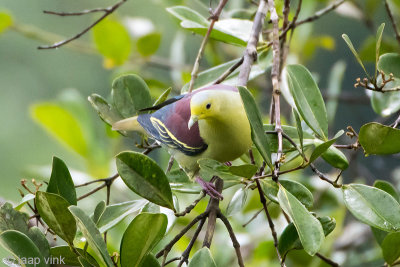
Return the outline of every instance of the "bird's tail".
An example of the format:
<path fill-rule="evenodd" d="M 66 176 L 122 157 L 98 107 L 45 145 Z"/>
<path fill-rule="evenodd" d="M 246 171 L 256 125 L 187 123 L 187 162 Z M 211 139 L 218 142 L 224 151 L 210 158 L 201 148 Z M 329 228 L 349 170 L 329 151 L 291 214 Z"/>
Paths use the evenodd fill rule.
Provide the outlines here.
<path fill-rule="evenodd" d="M 128 118 L 115 122 L 112 126 L 112 130 L 121 131 L 134 131 L 142 133 L 146 133 L 143 127 L 139 124 L 138 119 L 137 121 L 138 116 L 133 117 Z"/>

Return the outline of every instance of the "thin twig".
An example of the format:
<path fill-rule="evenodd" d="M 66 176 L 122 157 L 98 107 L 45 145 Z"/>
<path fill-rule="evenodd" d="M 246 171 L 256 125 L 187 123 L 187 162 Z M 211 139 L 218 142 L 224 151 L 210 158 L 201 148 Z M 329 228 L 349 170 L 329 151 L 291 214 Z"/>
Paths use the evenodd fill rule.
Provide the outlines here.
<path fill-rule="evenodd" d="M 337 183 L 338 179 L 340 178 L 341 172 L 340 173 L 337 178 L 333 181 L 330 179 L 324 174 L 317 169 L 313 163 L 310 163 L 310 167 L 317 175 L 320 179 L 325 181 L 329 183 L 336 188 L 341 188 L 342 186 L 342 185 Z"/>
<path fill-rule="evenodd" d="M 246 86 L 248 81 L 251 69 L 253 64 L 257 59 L 257 46 L 259 38 L 260 33 L 264 22 L 267 11 L 267 5 L 265 0 L 260 0 L 258 9 L 254 19 L 249 41 L 248 41 L 246 49 L 243 56 L 243 62 L 239 73 L 238 82 L 238 86 Z"/>
<path fill-rule="evenodd" d="M 282 267 L 285 266 L 286 266 L 282 258 L 278 249 L 278 239 L 274 224 L 268 210 L 266 199 L 262 190 L 261 185 L 259 180 L 257 178 L 256 182 L 260 198 L 260 200 L 263 206 L 263 208 L 266 214 L 268 222 L 271 231 L 272 237 L 273 235 L 274 244 L 277 254 L 279 260 Z"/>
<path fill-rule="evenodd" d="M 391 10 L 387 0 L 384 0 L 385 6 L 387 12 L 392 25 L 393 29 L 394 30 L 397 42 L 400 44 L 400 33 L 398 27 L 397 29 L 396 20 L 394 18 Z"/>
<path fill-rule="evenodd" d="M 60 12 L 44 10 L 43 13 L 52 15 L 63 16 L 79 16 L 88 14 L 92 13 L 101 12 L 108 12 L 109 10 L 109 8 L 94 8 L 96 9 L 85 10 L 77 12 Z"/>
<path fill-rule="evenodd" d="M 222 221 L 225 225 L 230 236 L 233 246 L 235 250 L 239 266 L 242 267 L 244 267 L 243 259 L 241 253 L 240 249 L 240 245 L 235 235 L 232 227 L 227 218 L 219 211 L 217 215 Z"/>
<path fill-rule="evenodd" d="M 172 263 L 181 259 L 181 257 L 176 257 L 174 258 L 173 258 L 165 262 L 164 266 L 168 265 L 168 264 Z"/>
<path fill-rule="evenodd" d="M 244 59 L 245 58 L 241 57 L 240 60 L 233 65 L 227 70 L 217 79 L 212 83 L 214 84 L 219 84 L 221 83 L 231 74 L 243 63 Z"/>
<path fill-rule="evenodd" d="M 113 180 L 119 177 L 119 174 L 118 173 L 110 177 L 106 178 L 99 179 L 87 182 L 79 185 L 75 185 L 75 188 L 86 186 L 94 183 L 101 182 L 106 182 L 106 181 L 111 179 Z"/>
<path fill-rule="evenodd" d="M 94 189 L 83 195 L 77 199 L 79 201 L 95 193 L 105 187 L 106 187 L 106 184 L 105 183 L 101 185 L 102 186 L 97 187 Z"/>
<path fill-rule="evenodd" d="M 181 259 L 178 265 L 178 267 L 181 267 L 183 264 L 184 263 L 188 264 L 188 260 L 191 250 L 193 247 L 204 225 L 206 220 L 205 216 L 204 218 L 201 219 L 195 232 L 192 238 L 189 243 L 189 244 L 185 250 L 182 254 Z"/>
<path fill-rule="evenodd" d="M 184 216 L 192 211 L 196 206 L 206 195 L 204 191 L 203 190 L 200 194 L 200 195 L 192 204 L 185 208 L 185 210 L 179 213 L 175 213 L 176 218 L 177 217 L 181 217 Z"/>
<path fill-rule="evenodd" d="M 263 208 L 261 209 L 254 214 L 246 223 L 241 226 L 244 227 L 245 227 L 252 222 L 252 221 L 256 219 L 257 217 L 264 209 Z M 268 206 L 270 202 L 268 202 L 267 205 Z"/>
<path fill-rule="evenodd" d="M 174 158 L 175 157 L 171 156 L 168 163 L 166 171 L 166 173 L 170 172 L 171 169 L 174 163 Z"/>
<path fill-rule="evenodd" d="M 400 113 L 397 119 L 396 119 L 394 123 L 390 125 L 392 128 L 397 128 L 400 123 Z"/>
<path fill-rule="evenodd" d="M 305 19 L 296 22 L 295 27 L 296 27 L 305 23 L 311 22 L 316 20 L 318 19 L 322 16 L 326 14 L 335 9 L 343 3 L 346 1 L 344 0 L 340 0 L 336 2 L 320 10 L 319 10 L 313 15 Z"/>
<path fill-rule="evenodd" d="M 325 262 L 331 266 L 335 267 L 339 267 L 340 265 L 337 263 L 326 257 L 319 253 L 316 253 L 315 255 Z"/>
<path fill-rule="evenodd" d="M 205 235 L 203 245 L 203 247 L 207 247 L 210 248 L 214 233 L 216 225 L 217 213 L 218 215 L 219 209 L 219 201 L 221 201 L 217 198 L 210 198 L 210 201 L 207 210 L 209 210 L 208 219 L 207 229 Z M 216 190 L 220 193 L 222 192 L 223 188 L 223 180 L 220 178 L 216 178 L 215 185 Z"/>
<path fill-rule="evenodd" d="M 121 0 L 121 1 L 105 9 L 104 14 L 98 19 L 93 23 L 82 31 L 74 36 L 70 38 L 56 43 L 52 45 L 46 46 L 39 46 L 38 49 L 53 49 L 58 48 L 69 43 L 70 42 L 79 38 L 103 20 L 112 13 L 119 7 L 127 1 L 128 0 Z"/>
<path fill-rule="evenodd" d="M 188 92 L 192 92 L 194 85 L 194 83 L 198 75 L 199 68 L 200 62 L 210 35 L 214 26 L 214 25 L 218 20 L 222 10 L 228 1 L 229 0 L 220 0 L 219 4 L 216 9 L 212 14 L 210 18 L 211 20 L 209 27 L 205 36 L 204 37 L 199 49 L 193 68 L 191 75 L 191 80 L 190 80 Z"/>

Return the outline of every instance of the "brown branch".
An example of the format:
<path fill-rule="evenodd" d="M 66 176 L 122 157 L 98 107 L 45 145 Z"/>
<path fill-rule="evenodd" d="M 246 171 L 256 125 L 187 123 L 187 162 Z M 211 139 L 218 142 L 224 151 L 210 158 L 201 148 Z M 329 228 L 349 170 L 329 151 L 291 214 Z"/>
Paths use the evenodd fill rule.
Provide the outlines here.
<path fill-rule="evenodd" d="M 266 199 L 262 190 L 261 185 L 259 180 L 257 178 L 256 182 L 258 191 L 259 192 L 260 200 L 263 206 L 263 208 L 266 214 L 268 222 L 271 231 L 272 237 L 273 235 L 274 244 L 278 257 L 281 267 L 286 266 L 282 258 L 278 249 L 278 239 L 274 224 L 268 210 Z"/>
<path fill-rule="evenodd" d="M 204 191 L 203 190 L 200 194 L 200 195 L 192 204 L 185 208 L 185 210 L 179 213 L 175 213 L 176 218 L 177 217 L 181 217 L 184 216 L 192 211 L 196 206 L 206 195 Z"/>
<path fill-rule="evenodd" d="M 107 182 L 109 180 L 113 180 L 119 177 L 119 174 L 118 173 L 110 177 L 106 178 L 99 179 L 87 182 L 79 185 L 75 185 L 75 188 L 86 186 L 94 183 L 101 182 Z"/>
<path fill-rule="evenodd" d="M 166 173 L 170 172 L 171 169 L 174 163 L 174 158 L 175 157 L 171 156 L 168 163 L 166 171 Z"/>
<path fill-rule="evenodd" d="M 387 0 L 384 0 L 386 10 L 392 25 L 393 29 L 394 30 L 396 39 L 399 44 L 400 44 L 400 33 L 398 28 L 397 27 L 396 22 L 393 16 L 392 12 L 390 8 Z"/>
<path fill-rule="evenodd" d="M 235 235 L 232 227 L 227 218 L 219 211 L 217 215 L 222 221 L 225 225 L 230 236 L 233 246 L 235 250 L 239 266 L 242 267 L 244 267 L 243 259 L 241 253 L 240 249 L 240 245 Z"/>
<path fill-rule="evenodd" d="M 254 220 L 255 220 L 260 213 L 264 211 L 263 207 L 262 209 L 261 209 L 254 214 L 246 223 L 241 226 L 244 227 L 245 227 L 249 224 Z M 268 202 L 267 205 L 268 206 L 270 202 Z"/>
<path fill-rule="evenodd" d="M 329 265 L 334 267 L 338 267 L 341 266 L 337 263 L 326 257 L 319 253 L 314 254 Z"/>
<path fill-rule="evenodd" d="M 322 16 L 326 14 L 335 9 L 343 3 L 344 3 L 345 0 L 340 0 L 318 11 L 313 15 L 305 19 L 299 21 L 293 26 L 296 27 L 305 23 L 311 22 L 316 20 L 318 19 Z"/>
<path fill-rule="evenodd" d="M 105 187 L 106 187 L 106 183 L 102 184 L 101 186 L 97 187 L 85 194 L 78 198 L 77 201 L 79 201 L 95 193 Z"/>
<path fill-rule="evenodd" d="M 254 21 L 251 32 L 249 41 L 248 41 L 246 49 L 243 56 L 243 62 L 239 73 L 238 82 L 238 86 L 246 86 L 248 81 L 251 69 L 253 64 L 257 59 L 257 46 L 259 37 L 265 18 L 267 11 L 267 5 L 265 0 L 260 0 L 258 9 L 254 19 Z"/>
<path fill-rule="evenodd" d="M 325 181 L 329 183 L 336 188 L 341 188 L 342 186 L 342 185 L 337 183 L 339 178 L 340 178 L 342 171 L 340 173 L 334 181 L 333 181 L 330 179 L 324 174 L 317 169 L 313 163 L 309 163 L 311 164 L 309 165 L 313 172 L 317 174 L 317 175 L 320 179 Z"/>
<path fill-rule="evenodd" d="M 214 12 L 213 11 L 210 18 L 211 22 L 208 29 L 206 34 L 204 37 L 197 55 L 193 68 L 191 75 L 191 78 L 188 91 L 192 92 L 194 85 L 194 83 L 198 75 L 200 61 L 204 52 L 207 43 L 210 35 L 214 26 L 214 25 L 218 20 L 222 10 L 228 1 L 229 0 L 220 0 L 219 4 Z"/>
<path fill-rule="evenodd" d="M 241 59 L 227 70 L 217 79 L 212 83 L 215 84 L 219 84 L 221 83 L 231 74 L 243 63 L 244 59 L 242 56 Z"/>
<path fill-rule="evenodd" d="M 109 7 L 104 9 L 104 14 L 98 19 L 93 23 L 82 31 L 74 36 L 70 38 L 56 43 L 52 45 L 46 46 L 39 46 L 38 49 L 53 49 L 58 48 L 69 43 L 70 42 L 79 38 L 86 33 L 95 26 L 111 14 L 118 8 L 128 0 L 121 0 L 121 1 Z M 90 13 L 94 13 L 92 12 L 87 12 L 86 14 Z M 97 12 L 99 11 L 95 11 L 93 12 Z M 56 13 L 58 12 L 54 12 L 52 13 Z M 81 12 L 86 12 L 84 11 L 83 11 Z M 58 15 L 62 13 L 57 14 Z"/>
<path fill-rule="evenodd" d="M 394 124 L 393 122 L 390 126 L 393 128 L 397 128 L 400 123 L 400 114 L 398 117 L 394 122 Z"/>
<path fill-rule="evenodd" d="M 52 15 L 63 16 L 79 16 L 88 14 L 92 13 L 101 12 L 108 12 L 109 10 L 109 8 L 94 8 L 96 9 L 85 10 L 77 12 L 60 12 L 44 10 L 43 13 Z"/>
<path fill-rule="evenodd" d="M 207 229 L 205 235 L 204 241 L 203 243 L 203 247 L 207 247 L 210 248 L 215 229 L 216 225 L 217 214 L 219 211 L 219 201 L 221 201 L 217 198 L 210 198 L 209 204 L 207 208 L 208 211 L 209 209 L 208 220 Z M 215 184 L 216 190 L 220 193 L 222 192 L 223 188 L 223 180 L 220 178 L 216 178 Z"/>

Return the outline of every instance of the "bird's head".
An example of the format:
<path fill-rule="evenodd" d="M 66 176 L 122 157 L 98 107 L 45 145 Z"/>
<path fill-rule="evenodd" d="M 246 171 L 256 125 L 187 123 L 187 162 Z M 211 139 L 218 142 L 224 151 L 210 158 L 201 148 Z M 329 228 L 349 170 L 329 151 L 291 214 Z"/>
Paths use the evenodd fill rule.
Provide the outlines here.
<path fill-rule="evenodd" d="M 191 115 L 190 119 L 188 123 L 188 127 L 189 129 L 194 125 L 196 121 L 208 119 L 217 119 L 221 112 L 223 103 L 224 101 L 228 101 L 225 95 L 222 91 L 214 90 L 205 90 L 194 94 L 191 100 L 190 105 L 191 111 Z"/>

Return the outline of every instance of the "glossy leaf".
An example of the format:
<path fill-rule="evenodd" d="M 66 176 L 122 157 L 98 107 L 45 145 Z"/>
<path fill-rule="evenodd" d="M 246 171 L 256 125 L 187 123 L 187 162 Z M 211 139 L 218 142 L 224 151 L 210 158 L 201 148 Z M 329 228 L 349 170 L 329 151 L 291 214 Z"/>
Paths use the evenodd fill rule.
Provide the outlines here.
<path fill-rule="evenodd" d="M 344 132 L 345 131 L 341 130 L 330 140 L 325 142 L 323 142 L 319 140 L 315 140 L 315 142 L 317 145 L 313 152 L 312 153 L 309 160 L 309 163 L 311 163 L 317 159 L 320 156 L 327 151 L 330 147 Z"/>
<path fill-rule="evenodd" d="M 398 233 L 391 233 L 386 236 L 381 245 L 383 257 L 388 264 L 391 265 L 400 257 L 400 232 L 396 232 Z"/>
<path fill-rule="evenodd" d="M 373 186 L 384 191 L 392 196 L 396 201 L 400 203 L 400 197 L 398 192 L 396 188 L 390 183 L 386 181 L 382 180 L 376 180 Z"/>
<path fill-rule="evenodd" d="M 97 50 L 106 58 L 106 67 L 112 67 L 123 64 L 128 58 L 130 54 L 131 50 L 131 42 L 129 34 L 127 30 L 119 21 L 110 18 L 106 18 L 99 23 L 93 28 L 93 32 L 94 40 Z"/>
<path fill-rule="evenodd" d="M 143 79 L 136 75 L 131 74 L 127 75 L 121 76 L 113 81 L 112 90 L 112 94 L 115 106 L 121 115 L 126 118 L 137 115 L 138 111 L 145 108 L 152 106 L 152 103 L 149 89 Z"/>
<path fill-rule="evenodd" d="M 352 43 L 350 39 L 346 34 L 342 34 L 342 37 L 348 46 L 358 62 L 363 69 L 365 73 L 368 78 L 372 78 L 371 77 L 367 71 L 361 60 Z"/>
<path fill-rule="evenodd" d="M 166 215 L 162 214 L 142 213 L 135 217 L 126 230 L 122 238 L 120 251 L 121 257 L 121 267 L 138 267 L 143 260 L 160 240 L 162 239 L 165 233 L 168 221 Z"/>
<path fill-rule="evenodd" d="M 14 210 L 11 204 L 7 202 L 1 206 L 0 211 L 0 233 L 1 233 L 7 230 L 16 230 L 26 234 L 28 233 L 28 224 L 29 218 L 28 214 L 24 213 Z"/>
<path fill-rule="evenodd" d="M 251 128 L 251 133 L 252 139 L 258 150 L 271 170 L 274 169 L 272 163 L 271 159 L 271 155 L 268 138 L 264 131 L 261 116 L 254 98 L 250 92 L 246 87 L 239 86 L 238 89 L 242 99 Z"/>
<path fill-rule="evenodd" d="M 226 216 L 231 216 L 241 211 L 245 205 L 247 198 L 248 193 L 248 189 L 244 188 L 241 188 L 237 190 L 233 196 L 226 209 Z"/>
<path fill-rule="evenodd" d="M 66 200 L 72 205 L 77 205 L 77 200 L 75 188 L 73 181 L 67 166 L 62 160 L 56 157 L 53 157 L 52 171 L 49 183 L 47 187 L 47 192 L 56 194 L 62 197 Z"/>
<path fill-rule="evenodd" d="M 116 225 L 124 219 L 128 215 L 138 211 L 145 205 L 147 201 L 143 200 L 134 200 L 132 201 L 124 202 L 111 205 L 107 206 L 98 219 L 96 224 L 99 229 L 100 233 L 104 233 Z"/>
<path fill-rule="evenodd" d="M 0 234 L 0 244 L 9 252 L 14 256 L 18 258 L 21 262 L 25 263 L 25 267 L 45 267 L 49 266 L 45 261 L 38 248 L 32 241 L 29 237 L 22 233 L 14 230 L 8 230 Z"/>
<path fill-rule="evenodd" d="M 212 256 L 210 251 L 207 247 L 203 247 L 203 248 L 197 251 L 194 255 L 190 262 L 188 267 L 217 267 L 215 262 Z"/>
<path fill-rule="evenodd" d="M 0 12 L 0 33 L 2 33 L 3 32 L 13 24 L 13 20 L 10 14 L 9 14 L 5 12 Z"/>
<path fill-rule="evenodd" d="M 300 147 L 301 151 L 303 151 L 303 131 L 302 129 L 300 116 L 296 110 L 294 108 L 292 111 L 295 119 L 297 131 L 299 139 Z"/>
<path fill-rule="evenodd" d="M 104 212 L 107 206 L 104 200 L 101 200 L 96 206 L 93 214 L 91 218 L 92 218 L 93 222 L 97 225 L 98 222 L 100 218 Z"/>
<path fill-rule="evenodd" d="M 394 53 L 388 53 L 381 56 L 380 56 L 378 64 L 378 70 L 383 71 L 388 76 L 391 72 L 395 78 L 400 78 L 400 54 Z"/>
<path fill-rule="evenodd" d="M 349 165 L 349 163 L 344 153 L 337 148 L 333 146 L 330 146 L 321 156 L 327 163 L 336 168 L 343 170 L 347 169 Z"/>
<path fill-rule="evenodd" d="M 53 247 L 50 249 L 50 253 L 53 258 L 63 258 L 65 265 L 74 266 L 80 266 L 80 261 L 79 263 L 78 257 L 71 249 L 69 246 L 55 246 L 57 247 Z M 99 266 L 95 259 L 89 254 L 82 249 L 78 248 L 74 248 L 78 251 L 79 254 L 84 255 L 85 255 L 87 261 L 91 264 L 95 266 Z"/>
<path fill-rule="evenodd" d="M 304 205 L 309 209 L 313 207 L 313 195 L 305 186 L 298 182 L 291 180 L 286 180 L 280 179 L 279 181 L 282 186 L 294 196 Z M 277 183 L 271 180 L 267 179 L 262 179 L 264 180 L 260 180 L 264 194 L 268 197 L 267 198 L 276 203 L 279 203 L 278 196 L 279 187 L 278 187 Z"/>
<path fill-rule="evenodd" d="M 378 62 L 380 53 L 380 49 L 382 40 L 383 32 L 385 25 L 385 23 L 382 23 L 379 27 L 377 31 L 376 38 L 376 47 L 375 56 L 376 54 L 375 61 L 375 79 L 376 77 L 377 69 L 378 65 Z"/>
<path fill-rule="evenodd" d="M 153 32 L 140 37 L 137 41 L 136 45 L 138 51 L 142 56 L 147 57 L 148 57 L 154 54 L 158 49 L 160 45 L 161 41 L 161 34 L 157 32 Z"/>
<path fill-rule="evenodd" d="M 110 256 L 107 250 L 107 247 L 101 235 L 94 222 L 90 218 L 89 216 L 84 213 L 81 209 L 76 206 L 70 206 L 69 209 L 72 214 L 75 218 L 78 226 L 82 233 L 91 247 L 98 257 L 102 259 L 103 263 L 107 266 L 113 266 Z"/>
<path fill-rule="evenodd" d="M 154 103 L 153 106 L 159 105 L 160 104 L 166 101 L 172 89 L 172 87 L 170 87 L 164 91 Z"/>
<path fill-rule="evenodd" d="M 380 155 L 385 154 L 394 154 L 400 152 L 400 130 L 387 126 L 383 125 L 379 123 L 372 122 L 366 124 L 361 127 L 359 134 L 359 141 L 364 150 L 366 154 L 376 154 Z"/>
<path fill-rule="evenodd" d="M 354 216 L 361 221 L 371 226 L 386 231 L 391 232 L 400 230 L 400 204 L 390 195 L 384 191 L 376 188 L 360 184 L 350 184 L 342 187 L 344 201 L 347 207 Z"/>
<path fill-rule="evenodd" d="M 153 254 L 150 253 L 146 255 L 141 263 L 140 267 L 159 267 L 161 266 L 159 262 L 158 262 L 156 258 Z"/>
<path fill-rule="evenodd" d="M 13 209 L 18 210 L 19 210 L 27 203 L 35 198 L 35 195 L 34 195 L 30 193 L 26 195 L 21 199 L 21 200 L 18 205 Z"/>
<path fill-rule="evenodd" d="M 210 179 L 216 175 L 225 180 L 239 180 L 243 177 L 250 178 L 256 173 L 258 169 L 255 165 L 247 164 L 240 165 L 234 166 L 228 166 L 215 160 L 206 158 L 208 159 L 202 159 L 198 160 L 200 168 L 200 172 L 203 179 Z"/>
<path fill-rule="evenodd" d="M 323 229 L 321 224 L 319 220 L 312 215 L 300 201 L 283 187 L 279 186 L 278 198 L 281 208 L 289 215 L 293 222 L 296 228 L 299 235 L 300 240 L 306 252 L 311 255 L 315 255 L 319 250 L 323 242 L 325 237 Z"/>
<path fill-rule="evenodd" d="M 378 114 L 383 117 L 386 117 L 395 113 L 400 110 L 400 91 L 388 92 L 383 93 L 374 91 L 372 91 L 371 94 L 371 104 L 374 111 Z M 388 83 L 384 88 L 390 88 L 400 86 L 400 80 L 396 78 L 394 82 L 392 82 Z"/>
<path fill-rule="evenodd" d="M 74 218 L 68 209 L 70 203 L 60 196 L 55 194 L 38 191 L 36 194 L 35 202 L 39 213 L 42 218 L 51 229 L 59 236 L 68 243 L 72 245 L 77 230 L 76 223 Z"/>
<path fill-rule="evenodd" d="M 51 103 L 43 103 L 34 105 L 31 109 L 31 115 L 47 132 L 69 148 L 73 150 L 85 158 L 88 154 L 89 150 L 87 140 L 86 142 L 84 131 L 77 118 L 70 112 L 64 108 L 58 105 Z"/>
<path fill-rule="evenodd" d="M 119 174 L 127 186 L 137 194 L 154 203 L 174 210 L 171 189 L 167 178 L 163 170 L 159 167 L 155 161 L 140 153 L 134 152 L 122 152 L 116 156 L 117 169 Z"/>
<path fill-rule="evenodd" d="M 229 172 L 237 176 L 247 178 L 249 179 L 253 177 L 258 170 L 258 167 L 254 165 L 250 164 L 244 164 L 242 165 L 238 165 L 230 166 L 229 168 Z"/>
<path fill-rule="evenodd" d="M 44 259 L 48 259 L 50 256 L 50 246 L 48 241 L 46 237 L 42 232 L 37 226 L 34 226 L 30 228 L 27 235 L 29 237 L 39 250 Z"/>
<path fill-rule="evenodd" d="M 326 108 L 320 91 L 311 74 L 303 65 L 288 65 L 286 68 L 288 86 L 293 97 L 298 111 L 304 120 L 311 129 L 323 139 L 327 141 L 328 131 L 328 124 Z"/>
<path fill-rule="evenodd" d="M 284 230 L 280 236 L 279 239 L 278 245 L 278 249 L 280 253 L 282 256 L 287 254 L 290 250 L 297 249 L 303 249 L 303 247 L 300 241 L 296 228 L 293 223 L 290 223 Z M 324 217 L 317 218 L 321 224 L 323 229 L 324 233 L 325 236 L 329 235 L 334 229 L 336 225 L 336 222 L 334 218 L 331 218 L 326 216 Z"/>
<path fill-rule="evenodd" d="M 168 12 L 177 18 L 182 21 L 186 20 L 187 21 L 192 21 L 200 25 L 207 26 L 208 22 L 202 15 L 195 11 L 187 7 L 183 6 L 176 6 L 165 9 L 168 11 Z"/>
<path fill-rule="evenodd" d="M 118 121 L 123 119 L 123 118 L 113 106 L 109 104 L 106 100 L 99 95 L 95 94 L 93 94 L 87 98 L 93 107 L 97 112 L 101 119 L 106 123 L 111 126 L 114 123 Z"/>

